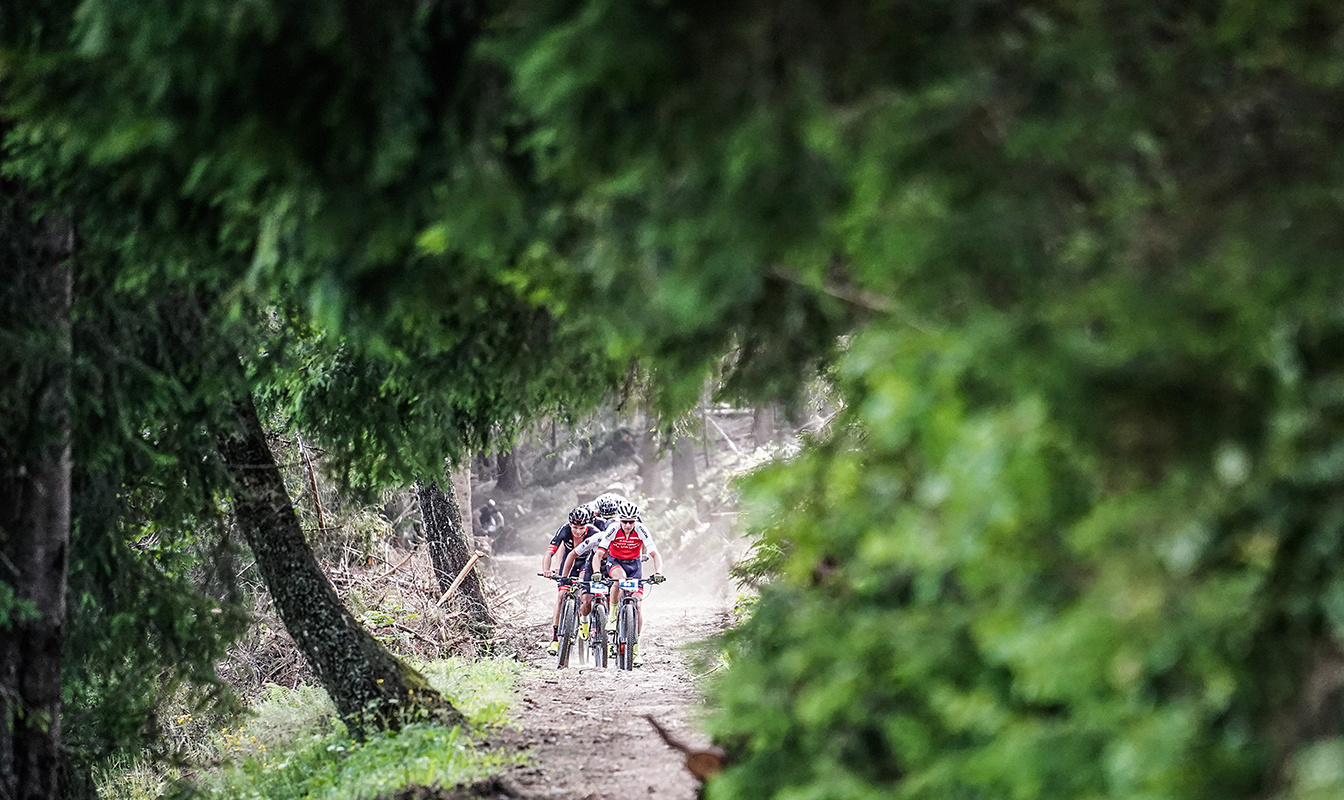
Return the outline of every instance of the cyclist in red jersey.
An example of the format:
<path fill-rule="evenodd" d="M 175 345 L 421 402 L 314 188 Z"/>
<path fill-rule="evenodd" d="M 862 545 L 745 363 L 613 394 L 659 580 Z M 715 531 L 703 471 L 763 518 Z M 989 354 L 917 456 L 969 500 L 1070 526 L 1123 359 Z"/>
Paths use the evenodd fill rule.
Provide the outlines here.
<path fill-rule="evenodd" d="M 648 580 L 654 583 L 661 582 L 661 557 L 650 535 L 638 518 L 638 508 L 627 500 L 618 504 L 617 515 L 619 522 L 608 527 L 602 536 L 585 541 L 573 551 L 573 557 L 577 558 L 594 551 L 591 568 L 593 572 L 618 581 L 625 578 L 643 578 L 642 557 L 646 552 L 652 560 L 654 573 Z M 614 585 L 611 602 L 611 623 L 613 627 L 622 595 L 620 587 Z M 635 591 L 637 631 L 642 631 L 642 610 L 640 604 L 644 595 L 644 588 Z M 590 596 L 580 613 L 586 616 L 592 608 Z M 633 656 L 636 665 L 643 663 L 637 644 Z"/>

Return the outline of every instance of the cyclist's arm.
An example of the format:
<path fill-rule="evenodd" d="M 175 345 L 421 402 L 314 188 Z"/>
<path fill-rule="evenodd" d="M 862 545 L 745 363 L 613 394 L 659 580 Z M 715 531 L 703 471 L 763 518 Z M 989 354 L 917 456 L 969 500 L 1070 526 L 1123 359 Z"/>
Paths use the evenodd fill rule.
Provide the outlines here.
<path fill-rule="evenodd" d="M 585 543 L 595 551 L 592 560 L 592 567 L 593 573 L 599 576 L 606 576 L 602 569 L 604 560 L 607 555 L 607 549 L 619 531 L 619 525 L 614 525 L 600 537 Z"/>
<path fill-rule="evenodd" d="M 542 572 L 548 575 L 552 574 L 551 570 L 551 566 L 554 555 L 565 543 L 566 526 L 562 525 L 557 531 L 550 542 L 542 563 Z"/>
<path fill-rule="evenodd" d="M 577 550 L 570 550 L 565 558 L 564 558 L 560 573 L 563 576 L 567 576 L 571 575 L 573 566 L 577 557 Z"/>

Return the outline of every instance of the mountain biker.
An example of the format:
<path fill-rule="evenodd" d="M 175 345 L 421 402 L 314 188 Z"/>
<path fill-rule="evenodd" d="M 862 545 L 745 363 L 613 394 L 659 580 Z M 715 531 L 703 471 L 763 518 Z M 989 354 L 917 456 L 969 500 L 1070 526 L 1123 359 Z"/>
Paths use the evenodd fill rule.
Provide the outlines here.
<path fill-rule="evenodd" d="M 570 556 L 571 552 L 587 539 L 598 539 L 603 532 L 604 524 L 599 525 L 587 508 L 579 505 L 569 512 L 568 521 L 560 526 L 551 540 L 542 563 L 542 573 L 549 577 L 557 575 L 551 567 L 555 554 L 563 548 L 564 552 L 561 557 L 562 573 L 565 577 L 576 577 L 580 572 L 583 564 L 575 564 Z M 562 584 L 557 584 L 559 591 L 553 618 L 553 628 L 552 639 L 548 647 L 548 653 L 554 655 L 558 653 L 558 624 L 564 598 L 564 594 L 568 587 Z"/>
<path fill-rule="evenodd" d="M 619 503 L 626 500 L 624 497 L 611 493 L 605 493 L 600 495 L 592 501 L 597 507 L 599 517 L 603 519 L 608 523 L 609 528 L 614 522 Z"/>
<path fill-rule="evenodd" d="M 646 551 L 652 560 L 654 573 L 648 580 L 653 583 L 662 582 L 661 557 L 651 537 L 639 519 L 639 508 L 626 499 L 618 504 L 616 512 L 619 522 L 608 528 L 602 536 L 585 541 L 574 549 L 573 557 L 577 559 L 592 551 L 591 572 L 619 581 L 625 578 L 642 578 L 642 557 Z M 614 628 L 622 593 L 620 586 L 613 586 L 610 625 Z M 642 629 L 642 610 L 640 606 L 644 593 L 642 585 L 634 594 L 636 605 L 637 635 Z M 581 616 L 586 616 L 591 610 L 591 596 L 586 594 Z M 635 665 L 643 665 L 637 643 L 632 654 Z"/>
<path fill-rule="evenodd" d="M 475 512 L 475 530 L 482 535 L 490 536 L 496 533 L 503 524 L 503 515 L 494 499 L 491 498 Z"/>

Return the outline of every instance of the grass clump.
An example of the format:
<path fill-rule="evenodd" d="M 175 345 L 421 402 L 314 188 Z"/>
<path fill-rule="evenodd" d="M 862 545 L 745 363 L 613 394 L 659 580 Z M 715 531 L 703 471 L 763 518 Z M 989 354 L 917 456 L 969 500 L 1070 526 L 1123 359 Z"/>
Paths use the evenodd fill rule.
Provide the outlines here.
<path fill-rule="evenodd" d="M 488 658 L 472 660 L 452 658 L 414 665 L 430 681 L 431 686 L 451 702 L 475 726 L 498 726 L 507 722 L 507 713 L 514 699 L 514 689 L 520 666 L 520 662 L 505 658 Z"/>
<path fill-rule="evenodd" d="M 140 800 L 165 794 L 176 783 L 178 796 L 214 800 L 256 799 L 275 800 L 350 800 L 377 797 L 407 786 L 424 785 L 449 786 L 483 779 L 516 761 L 518 757 L 478 748 L 468 731 L 431 724 L 411 724 L 396 732 L 375 733 L 358 742 L 338 719 L 330 699 L 320 687 L 305 686 L 294 689 L 271 686 L 235 727 L 225 728 L 178 751 L 185 764 L 174 767 L 145 763 L 102 771 L 99 792 L 104 800 Z M 418 665 L 434 687 L 463 712 L 472 728 L 503 724 L 513 696 L 519 665 L 506 659 L 467 660 L 455 658 Z"/>
<path fill-rule="evenodd" d="M 437 725 L 413 724 L 397 732 L 369 736 L 363 743 L 355 741 L 342 731 L 297 742 L 280 751 L 266 750 L 196 784 L 196 797 L 247 800 L 353 800 L 384 795 L 410 785 L 454 785 L 484 778 L 512 762 L 509 757 L 476 748 L 469 735 L 459 728 L 447 728 Z"/>

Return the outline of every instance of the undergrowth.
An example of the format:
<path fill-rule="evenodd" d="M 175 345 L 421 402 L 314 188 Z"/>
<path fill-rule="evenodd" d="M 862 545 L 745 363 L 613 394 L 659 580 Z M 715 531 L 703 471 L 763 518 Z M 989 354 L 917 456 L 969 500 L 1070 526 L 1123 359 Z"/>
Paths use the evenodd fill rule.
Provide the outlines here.
<path fill-rule="evenodd" d="M 477 780 L 499 771 L 518 757 L 477 747 L 468 730 L 428 724 L 410 724 L 397 733 L 370 734 L 361 742 L 354 739 L 337 718 L 329 697 L 319 687 L 305 686 L 294 690 L 274 686 L 234 725 L 194 740 L 182 753 L 183 765 L 171 769 L 148 762 L 109 768 L 100 775 L 99 796 L 105 800 L 143 800 L 160 796 L 206 800 L 350 800 L 379 797 L 409 785 L 454 785 Z M 518 670 L 517 662 L 499 657 L 474 660 L 450 659 L 415 665 L 427 675 L 432 685 L 465 714 L 472 728 L 504 724 Z M 186 715 L 177 721 L 181 726 L 192 724 Z"/>

